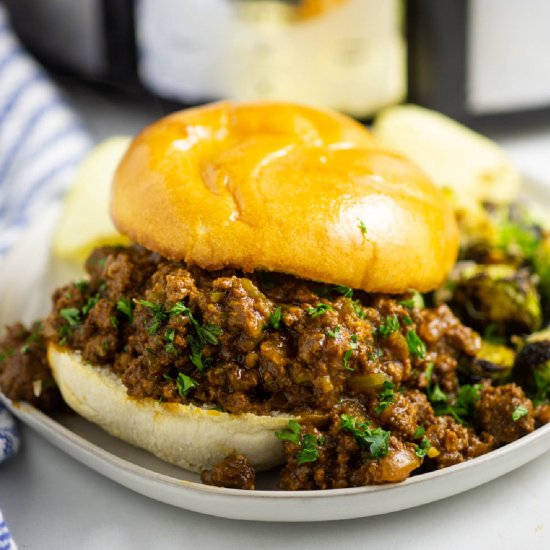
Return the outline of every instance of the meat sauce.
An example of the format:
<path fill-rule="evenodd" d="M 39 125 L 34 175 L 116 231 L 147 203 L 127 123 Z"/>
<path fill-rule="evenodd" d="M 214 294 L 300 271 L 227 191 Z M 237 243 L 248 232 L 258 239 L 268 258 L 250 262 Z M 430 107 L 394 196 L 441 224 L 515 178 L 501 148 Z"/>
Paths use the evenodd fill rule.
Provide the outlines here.
<path fill-rule="evenodd" d="M 289 423 L 288 429 L 276 435 L 284 441 L 286 459 L 279 485 L 288 490 L 336 488 L 401 481 L 412 474 L 449 466 L 482 454 L 535 430 L 534 407 L 518 385 L 508 384 L 493 388 L 487 379 L 474 386 L 460 386 L 457 372 L 458 362 L 473 361 L 482 343 L 478 334 L 460 323 L 445 304 L 433 309 L 417 307 L 411 297 L 393 297 L 363 293 L 345 287 L 316 283 L 277 273 L 244 273 L 231 269 L 209 271 L 162 258 L 138 246 L 96 248 L 85 265 L 90 279 L 65 286 L 54 293 L 52 311 L 39 335 L 42 347 L 44 338 L 81 352 L 84 359 L 94 364 L 110 365 L 132 397 L 206 406 L 236 414 L 250 412 L 261 415 L 283 410 L 306 420 Z M 26 375 L 27 364 L 14 354 L 0 362 L 0 386 L 9 397 L 34 401 L 31 394 L 18 388 L 37 378 L 51 381 L 44 360 L 37 360 L 39 374 Z M 252 489 L 255 480 L 247 459 L 233 456 L 202 476 L 205 483 Z M 18 330 L 22 334 L 12 347 L 20 349 L 27 334 L 13 327 L 0 348 L 4 350 Z M 519 407 L 527 412 L 514 421 L 512 413 Z M 537 418 L 549 419 L 546 409 Z M 20 377 L 16 385 L 8 380 Z"/>

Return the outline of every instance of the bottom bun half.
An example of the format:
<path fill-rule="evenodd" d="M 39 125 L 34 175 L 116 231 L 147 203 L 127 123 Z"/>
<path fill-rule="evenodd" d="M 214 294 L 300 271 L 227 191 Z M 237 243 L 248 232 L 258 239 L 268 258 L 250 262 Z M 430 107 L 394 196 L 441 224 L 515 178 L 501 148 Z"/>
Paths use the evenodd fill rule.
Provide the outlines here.
<path fill-rule="evenodd" d="M 125 387 L 116 374 L 106 367 L 95 366 L 85 362 L 78 353 L 50 344 L 48 348 L 48 357 L 53 374 L 65 401 L 74 411 L 86 419 L 98 425 L 111 434 L 125 441 L 150 452 L 167 462 L 195 472 L 210 468 L 234 452 L 245 455 L 258 470 L 265 470 L 283 463 L 283 444 L 273 435 L 286 427 L 291 416 L 260 416 L 249 413 L 243 414 L 233 414 L 176 403 L 161 403 L 150 398 L 136 399 L 128 396 Z"/>

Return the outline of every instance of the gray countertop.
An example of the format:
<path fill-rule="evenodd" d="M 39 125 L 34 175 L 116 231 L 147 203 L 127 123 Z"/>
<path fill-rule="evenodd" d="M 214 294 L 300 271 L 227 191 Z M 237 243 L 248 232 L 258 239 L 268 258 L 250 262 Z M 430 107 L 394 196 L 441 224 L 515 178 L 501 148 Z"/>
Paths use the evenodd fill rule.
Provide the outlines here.
<path fill-rule="evenodd" d="M 502 550 L 519 548 L 534 549 L 550 549 L 550 516 L 547 509 L 550 498 L 550 453 L 502 478 L 454 497 L 406 511 L 372 518 L 317 524 L 275 524 L 226 520 L 193 513 L 156 502 L 131 491 L 105 478 L 72 459 L 24 426 L 22 432 L 23 445 L 19 456 L 0 466 L 0 505 L 20 549 L 70 549 L 233 548 L 313 548 L 430 549 L 498 548 Z M 132 133 L 163 113 L 155 103 L 144 104 L 139 101 L 115 101 L 90 91 L 70 86 L 67 92 L 98 140 L 111 135 Z M 491 136 L 501 142 L 524 172 L 550 184 L 550 126 L 517 134 L 510 133 Z"/>

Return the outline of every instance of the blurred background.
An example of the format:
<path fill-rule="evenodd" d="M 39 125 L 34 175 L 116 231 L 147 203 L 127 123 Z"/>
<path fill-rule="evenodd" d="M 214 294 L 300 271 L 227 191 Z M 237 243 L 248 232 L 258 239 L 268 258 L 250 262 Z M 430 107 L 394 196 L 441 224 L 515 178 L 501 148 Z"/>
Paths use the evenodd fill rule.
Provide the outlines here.
<path fill-rule="evenodd" d="M 469 125 L 482 128 L 505 127 L 511 124 L 540 124 L 541 120 L 550 120 L 550 2 L 544 0 L 342 0 L 5 0 L 14 28 L 25 47 L 63 83 L 80 83 L 81 91 L 89 88 L 103 94 L 116 94 L 145 101 L 164 111 L 221 98 L 250 99 L 272 98 L 294 100 L 340 110 L 367 121 L 381 108 L 406 101 L 437 109 Z"/>

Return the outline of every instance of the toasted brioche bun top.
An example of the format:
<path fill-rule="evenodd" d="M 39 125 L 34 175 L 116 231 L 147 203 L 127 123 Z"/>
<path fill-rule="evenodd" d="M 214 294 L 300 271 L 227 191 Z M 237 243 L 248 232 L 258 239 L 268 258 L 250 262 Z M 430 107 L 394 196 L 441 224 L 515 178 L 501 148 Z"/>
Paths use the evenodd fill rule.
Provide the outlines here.
<path fill-rule="evenodd" d="M 344 285 L 370 292 L 399 293 L 411 288 L 426 291 L 439 287 L 455 261 L 458 247 L 458 231 L 452 210 L 441 193 L 415 165 L 398 155 L 379 149 L 367 129 L 343 115 L 286 103 L 241 103 L 221 102 L 176 113 L 148 126 L 132 143 L 116 171 L 113 187 L 111 213 L 118 229 L 138 243 L 169 258 L 180 260 L 211 270 L 229 266 L 247 271 L 262 270 L 277 271 L 316 281 Z"/>

